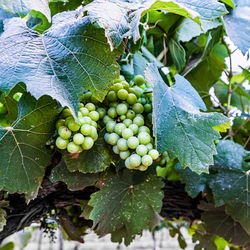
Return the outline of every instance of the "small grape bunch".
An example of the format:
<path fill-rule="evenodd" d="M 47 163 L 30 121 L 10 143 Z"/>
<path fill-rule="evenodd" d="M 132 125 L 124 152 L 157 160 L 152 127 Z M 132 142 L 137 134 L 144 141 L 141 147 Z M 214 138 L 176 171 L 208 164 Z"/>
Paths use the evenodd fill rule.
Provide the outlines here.
<path fill-rule="evenodd" d="M 100 116 L 96 110 L 96 106 L 92 103 L 88 103 L 85 105 L 81 103 L 81 107 L 79 111 L 77 116 L 78 120 L 75 121 L 69 109 L 67 108 L 63 110 L 62 114 L 62 118 L 57 121 L 56 125 L 58 136 L 56 140 L 56 144 L 57 148 L 62 149 L 67 149 L 68 152 L 73 154 L 76 153 L 80 153 L 84 150 L 88 150 L 92 148 L 95 142 L 98 138 L 97 126 L 97 121 L 99 120 Z"/>

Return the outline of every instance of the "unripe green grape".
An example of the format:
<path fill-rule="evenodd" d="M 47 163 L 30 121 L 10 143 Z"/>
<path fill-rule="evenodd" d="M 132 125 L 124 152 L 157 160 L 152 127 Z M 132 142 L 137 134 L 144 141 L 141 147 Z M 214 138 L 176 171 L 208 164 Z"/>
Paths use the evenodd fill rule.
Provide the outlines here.
<path fill-rule="evenodd" d="M 135 94 L 135 89 L 131 87 L 128 89 L 129 94 L 130 93 Z"/>
<path fill-rule="evenodd" d="M 120 118 L 121 121 L 123 121 L 127 118 L 126 117 L 125 115 L 121 115 Z"/>
<path fill-rule="evenodd" d="M 78 133 L 74 135 L 73 138 L 73 142 L 78 145 L 81 145 L 84 141 L 84 136 L 80 133 Z"/>
<path fill-rule="evenodd" d="M 85 137 L 84 141 L 82 145 L 82 146 L 84 150 L 88 150 L 92 148 L 94 144 L 94 140 L 90 137 Z"/>
<path fill-rule="evenodd" d="M 115 91 L 112 90 L 108 92 L 107 96 L 107 100 L 111 102 L 113 102 L 117 100 L 117 95 Z"/>
<path fill-rule="evenodd" d="M 91 134 L 92 126 L 88 124 L 83 124 L 81 127 L 81 133 L 85 136 L 90 136 Z"/>
<path fill-rule="evenodd" d="M 142 97 L 138 99 L 138 103 L 142 103 L 140 104 L 144 105 L 148 102 L 147 101 L 144 97 Z"/>
<path fill-rule="evenodd" d="M 116 125 L 116 122 L 114 121 L 110 121 L 106 123 L 106 130 L 109 134 L 110 133 L 114 132 L 114 129 Z"/>
<path fill-rule="evenodd" d="M 109 133 L 105 133 L 104 135 L 104 139 L 108 144 L 110 134 Z"/>
<path fill-rule="evenodd" d="M 166 164 L 166 160 L 164 158 L 160 160 L 160 165 L 162 165 L 162 166 Z"/>
<path fill-rule="evenodd" d="M 108 142 L 109 144 L 114 146 L 115 145 L 116 145 L 120 137 L 115 133 L 111 133 L 108 138 Z"/>
<path fill-rule="evenodd" d="M 63 119 L 59 119 L 56 123 L 56 129 L 58 129 L 63 126 L 65 125 L 65 120 Z"/>
<path fill-rule="evenodd" d="M 136 114 L 136 117 L 139 117 L 143 119 L 144 121 L 144 116 L 141 114 Z"/>
<path fill-rule="evenodd" d="M 133 123 L 137 125 L 139 127 L 144 125 L 144 119 L 140 117 L 136 117 L 133 119 Z"/>
<path fill-rule="evenodd" d="M 56 144 L 57 148 L 62 149 L 62 150 L 67 148 L 67 146 L 69 142 L 70 141 L 66 140 L 63 139 L 59 136 L 56 140 Z"/>
<path fill-rule="evenodd" d="M 89 112 L 97 110 L 96 109 L 96 108 L 94 104 L 92 103 L 88 103 L 85 105 L 85 109 L 86 107 L 89 111 Z"/>
<path fill-rule="evenodd" d="M 119 79 L 120 77 L 120 81 L 125 81 L 125 77 L 122 75 L 120 75 Z"/>
<path fill-rule="evenodd" d="M 125 128 L 122 132 L 122 136 L 124 139 L 128 139 L 133 136 L 133 131 L 131 129 L 127 128 Z"/>
<path fill-rule="evenodd" d="M 69 122 L 75 121 L 74 120 L 73 116 L 70 116 L 66 118 L 65 121 L 65 126 L 68 126 Z"/>
<path fill-rule="evenodd" d="M 127 118 L 132 120 L 133 119 L 134 119 L 136 115 L 134 111 L 130 109 L 129 111 L 128 109 L 127 115 L 126 113 Z"/>
<path fill-rule="evenodd" d="M 98 127 L 98 124 L 94 121 L 92 120 L 90 125 L 96 128 Z"/>
<path fill-rule="evenodd" d="M 128 150 L 127 140 L 123 138 L 120 138 L 117 142 L 117 146 L 120 151 L 124 151 Z"/>
<path fill-rule="evenodd" d="M 81 154 L 80 153 L 84 150 L 83 149 L 79 144 L 79 149 L 77 153 Z"/>
<path fill-rule="evenodd" d="M 141 97 L 143 93 L 143 91 L 140 87 L 136 86 L 134 87 L 135 93 L 135 95 L 139 98 Z M 138 98 L 138 103 L 139 101 L 139 100 Z"/>
<path fill-rule="evenodd" d="M 87 108 L 83 107 L 81 108 L 80 109 L 81 114 L 82 112 L 82 116 L 88 116 L 89 114 L 89 110 Z"/>
<path fill-rule="evenodd" d="M 129 127 L 133 132 L 134 136 L 135 135 L 137 134 L 139 129 L 137 125 L 136 124 L 133 124 L 129 125 Z"/>
<path fill-rule="evenodd" d="M 120 152 L 120 150 L 119 150 L 117 145 L 114 145 L 116 146 L 112 146 L 114 147 L 112 148 L 114 153 L 117 154 L 121 153 Z"/>
<path fill-rule="evenodd" d="M 127 127 L 122 123 L 118 123 L 118 125 L 117 123 L 114 129 L 115 133 L 121 136 L 122 135 L 122 131 Z"/>
<path fill-rule="evenodd" d="M 109 117 L 114 118 L 118 117 L 117 116 L 116 108 L 112 107 L 109 108 L 107 113 Z"/>
<path fill-rule="evenodd" d="M 13 99 L 17 101 L 18 103 L 21 97 L 22 97 L 23 93 L 19 92 L 18 92 L 13 95 Z"/>
<path fill-rule="evenodd" d="M 123 89 L 123 85 L 121 83 L 117 83 L 113 85 L 112 89 L 117 92 L 122 89 Z"/>
<path fill-rule="evenodd" d="M 141 156 L 143 156 L 147 154 L 148 150 L 146 146 L 144 145 L 139 145 L 136 149 L 136 153 Z"/>
<path fill-rule="evenodd" d="M 68 152 L 73 154 L 78 153 L 78 152 L 80 148 L 80 146 L 75 144 L 74 142 L 70 142 L 67 146 L 67 150 Z"/>
<path fill-rule="evenodd" d="M 97 129 L 93 126 L 91 126 L 91 132 L 90 136 L 95 142 L 98 138 L 98 136 Z"/>
<path fill-rule="evenodd" d="M 126 100 L 128 96 L 128 91 L 124 89 L 120 89 L 117 93 L 118 98 L 121 100 Z"/>
<path fill-rule="evenodd" d="M 149 100 L 152 104 L 153 99 L 152 95 L 151 97 L 150 95 Z"/>
<path fill-rule="evenodd" d="M 149 151 L 153 149 L 153 147 L 152 143 L 147 144 L 146 146 L 148 150 Z"/>
<path fill-rule="evenodd" d="M 153 160 L 156 160 L 159 156 L 159 152 L 155 149 L 153 149 L 149 151 L 148 154 L 149 155 L 151 156 Z"/>
<path fill-rule="evenodd" d="M 149 155 L 144 155 L 142 158 L 142 163 L 143 165 L 148 167 L 148 166 L 152 165 L 153 161 L 152 157 Z"/>
<path fill-rule="evenodd" d="M 62 139 L 66 139 L 65 140 L 70 138 L 72 133 L 71 130 L 64 126 L 62 126 L 58 129 L 58 133 L 59 135 Z"/>
<path fill-rule="evenodd" d="M 129 103 L 131 105 L 136 103 L 137 102 L 137 98 L 135 94 L 131 93 L 129 93 L 127 99 L 126 98 L 127 103 Z"/>
<path fill-rule="evenodd" d="M 126 114 L 128 109 L 127 108 L 126 104 L 122 103 L 120 104 L 118 104 L 116 108 L 116 111 L 118 115 L 125 115 Z"/>
<path fill-rule="evenodd" d="M 142 171 L 146 171 L 148 168 L 148 167 L 144 165 L 140 165 L 138 169 L 138 170 Z"/>
<path fill-rule="evenodd" d="M 81 126 L 82 125 L 87 124 L 91 125 L 92 123 L 92 121 L 90 117 L 86 116 L 82 117 L 79 117 L 78 120 Z"/>
<path fill-rule="evenodd" d="M 84 95 L 84 100 L 87 100 L 91 98 L 92 94 L 90 91 L 87 91 Z"/>
<path fill-rule="evenodd" d="M 132 169 L 132 167 L 130 163 L 130 157 L 129 157 L 125 160 L 125 164 L 126 168 L 131 169 Z"/>
<path fill-rule="evenodd" d="M 68 118 L 66 117 L 72 116 L 72 114 L 69 108 L 66 108 L 62 111 L 61 116 L 64 118 Z"/>
<path fill-rule="evenodd" d="M 79 107 L 80 105 L 80 108 L 84 107 L 84 104 L 82 103 L 80 103 Z"/>
<path fill-rule="evenodd" d="M 145 83 L 144 77 L 141 75 L 136 75 L 134 78 L 134 83 L 139 86 Z"/>
<path fill-rule="evenodd" d="M 128 82 L 124 81 L 122 81 L 121 84 L 122 84 L 124 89 L 128 90 L 130 86 Z"/>
<path fill-rule="evenodd" d="M 105 117 L 106 111 L 105 109 L 100 107 L 100 108 L 97 109 L 97 111 L 99 114 L 100 119 L 103 119 L 104 115 Z"/>
<path fill-rule="evenodd" d="M 140 132 L 138 135 L 138 139 L 141 145 L 142 144 L 147 145 L 149 142 L 150 144 L 151 136 L 146 132 Z"/>
<path fill-rule="evenodd" d="M 107 115 L 105 115 L 103 119 L 103 121 L 105 124 L 110 121 L 115 121 Z"/>
<path fill-rule="evenodd" d="M 152 121 L 152 113 L 148 113 L 147 116 L 148 119 L 151 123 Z"/>
<path fill-rule="evenodd" d="M 132 108 L 135 113 L 139 114 L 143 113 L 144 109 L 144 106 L 140 103 L 135 103 L 132 107 Z"/>
<path fill-rule="evenodd" d="M 132 124 L 132 120 L 130 119 L 125 119 L 123 122 L 124 125 L 125 123 L 126 127 L 128 127 Z"/>
<path fill-rule="evenodd" d="M 123 160 L 126 160 L 130 155 L 130 151 L 126 150 L 128 151 L 121 151 L 119 155 L 121 156 L 119 157 Z"/>
<path fill-rule="evenodd" d="M 70 121 L 67 126 L 68 126 L 69 129 L 74 132 L 78 131 L 80 128 L 80 124 L 78 124 L 78 123 L 74 121 Z"/>
<path fill-rule="evenodd" d="M 83 117 L 82 113 L 79 111 L 78 110 L 77 117 L 77 118 L 82 117 Z"/>
<path fill-rule="evenodd" d="M 94 121 L 98 121 L 99 119 L 99 113 L 96 111 L 92 111 L 89 113 L 89 117 Z"/>
<path fill-rule="evenodd" d="M 137 137 L 133 136 L 129 138 L 127 142 L 129 148 L 134 149 L 136 149 L 138 147 L 139 143 L 139 141 Z"/>
<path fill-rule="evenodd" d="M 144 110 L 146 113 L 150 113 L 152 110 L 152 105 L 148 103 L 144 105 Z"/>
<path fill-rule="evenodd" d="M 109 105 L 109 107 L 113 107 L 116 108 L 118 104 L 118 102 L 111 102 Z"/>
<path fill-rule="evenodd" d="M 141 126 L 139 129 L 139 134 L 141 132 L 145 132 L 149 134 L 150 134 L 150 129 L 146 126 Z"/>
<path fill-rule="evenodd" d="M 133 154 L 129 157 L 130 161 L 130 165 L 134 168 L 138 167 L 138 165 L 139 167 L 142 161 L 142 158 L 138 155 L 137 154 Z"/>

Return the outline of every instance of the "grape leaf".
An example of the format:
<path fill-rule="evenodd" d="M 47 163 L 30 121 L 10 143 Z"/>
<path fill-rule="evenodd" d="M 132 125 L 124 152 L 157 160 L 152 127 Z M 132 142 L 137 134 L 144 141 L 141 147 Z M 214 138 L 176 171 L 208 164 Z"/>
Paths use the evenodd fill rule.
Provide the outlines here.
<path fill-rule="evenodd" d="M 59 164 L 54 168 L 53 169 L 50 176 L 50 180 L 53 182 L 61 181 L 67 184 L 68 189 L 73 190 L 79 190 L 83 189 L 88 186 L 93 186 L 97 180 L 98 175 L 96 174 L 83 174 L 79 172 L 73 172 L 73 173 L 68 171 L 66 166 L 64 160 L 61 160 Z"/>
<path fill-rule="evenodd" d="M 57 110 L 56 102 L 47 96 L 42 97 L 37 101 L 27 93 L 20 100 L 18 104 L 18 116 L 16 120 L 10 127 L 0 128 L 0 190 L 6 190 L 11 193 L 17 192 L 26 194 L 27 198 L 33 198 L 36 194 L 44 174 L 44 168 L 51 163 L 51 153 L 46 148 L 45 144 L 54 132 L 54 123 L 56 118 Z"/>
<path fill-rule="evenodd" d="M 240 50 L 244 53 L 246 53 L 250 47 L 250 27 L 249 12 L 250 4 L 249 0 L 240 0 L 236 1 L 236 5 L 235 9 L 233 9 L 229 15 L 227 15 L 223 18 L 226 30 L 227 33 L 230 38 Z"/>
<path fill-rule="evenodd" d="M 22 0 L 14 1 L 4 0 L 0 0 L 0 8 L 12 13 L 16 13 L 20 15 L 20 16 L 24 16 L 30 12 L 32 10 L 40 11 L 42 13 L 46 16 L 50 23 L 51 21 L 51 15 L 48 3 L 48 0 L 38 0 L 34 1 L 30 0 Z"/>
<path fill-rule="evenodd" d="M 249 219 L 250 209 L 249 175 L 249 171 L 245 172 L 242 168 L 243 162 L 243 158 L 250 153 L 250 152 L 245 150 L 242 146 L 233 142 L 234 141 L 226 140 L 220 142 L 217 147 L 218 155 L 219 156 L 215 156 L 215 166 L 212 168 L 218 171 L 218 173 L 213 174 L 209 181 L 209 185 L 213 193 L 216 206 L 220 206 L 225 205 L 226 213 L 231 215 L 233 219 L 239 222 L 248 233 L 250 233 L 250 223 Z"/>
<path fill-rule="evenodd" d="M 93 226 L 98 235 L 102 236 L 108 233 L 114 233 L 113 240 L 117 240 L 120 241 L 122 231 L 126 230 L 128 234 L 122 235 L 127 239 L 130 235 L 133 239 L 133 235 L 141 233 L 143 229 L 152 229 L 152 223 L 157 217 L 157 213 L 160 212 L 162 205 L 163 192 L 161 190 L 163 183 L 156 177 L 147 173 L 136 173 L 125 169 L 118 174 L 120 175 L 109 172 L 104 174 L 99 181 L 100 185 L 100 191 L 92 194 L 89 203 L 93 208 L 89 217 L 95 222 Z"/>
<path fill-rule="evenodd" d="M 53 24 L 50 29 L 41 34 L 29 29 L 26 25 L 24 20 L 17 18 L 10 19 L 5 26 L 5 30 L 0 37 L 0 56 L 4 59 L 0 61 L 0 89 L 6 92 L 10 91 L 17 83 L 21 81 L 25 83 L 29 92 L 37 98 L 45 94 L 49 95 L 60 102 L 64 106 L 68 106 L 72 112 L 78 110 L 78 98 L 82 93 L 83 90 L 89 89 L 97 99 L 102 100 L 106 93 L 114 78 L 118 77 L 119 73 L 119 67 L 116 61 L 116 55 L 118 55 L 118 50 L 111 53 L 102 30 L 94 27 L 87 18 L 76 17 L 76 12 L 70 11 L 57 14 L 53 18 Z"/>
<path fill-rule="evenodd" d="M 69 171 L 73 172 L 74 171 L 78 171 L 85 174 L 88 173 L 95 173 L 103 171 L 113 162 L 115 156 L 110 146 L 108 146 L 104 140 L 104 131 L 105 133 L 104 129 L 99 135 L 99 136 L 93 147 L 89 150 L 84 151 L 78 155 L 66 154 L 63 157 L 65 161 L 67 167 Z"/>
<path fill-rule="evenodd" d="M 161 152 L 168 151 L 174 156 L 178 158 L 183 168 L 187 167 L 199 174 L 203 172 L 208 173 L 209 165 L 213 164 L 213 156 L 216 152 L 214 141 L 219 138 L 219 133 L 213 130 L 213 126 L 226 123 L 228 119 L 220 113 L 201 113 L 199 109 L 206 110 L 205 104 L 190 83 L 183 77 L 179 75 L 174 76 L 176 82 L 173 87 L 169 87 L 165 84 L 160 75 L 156 66 L 151 63 L 145 72 L 146 79 L 153 87 L 153 125 L 157 148 Z"/>
<path fill-rule="evenodd" d="M 235 7 L 234 1 L 236 0 L 222 0 L 220 1 L 226 4 L 232 8 L 236 8 Z"/>

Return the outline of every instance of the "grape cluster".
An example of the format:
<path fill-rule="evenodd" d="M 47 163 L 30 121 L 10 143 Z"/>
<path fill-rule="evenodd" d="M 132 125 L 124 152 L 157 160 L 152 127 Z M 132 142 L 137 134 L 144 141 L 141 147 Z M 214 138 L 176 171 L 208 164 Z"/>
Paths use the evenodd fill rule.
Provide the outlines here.
<path fill-rule="evenodd" d="M 57 121 L 56 125 L 57 131 L 58 136 L 56 140 L 56 144 L 57 148 L 62 149 L 67 149 L 68 152 L 73 154 L 82 152 L 84 150 L 88 150 L 92 148 L 95 142 L 98 138 L 97 125 L 97 121 L 99 120 L 100 116 L 96 109 L 95 104 L 89 102 L 85 105 L 81 103 L 79 111 L 77 117 L 78 121 L 75 121 L 69 109 L 67 108 L 62 111 L 61 118 Z"/>
<path fill-rule="evenodd" d="M 130 169 L 136 169 L 144 171 L 160 156 L 157 150 L 153 148 L 153 139 L 150 134 L 150 128 L 145 125 L 145 113 L 149 121 L 152 114 L 152 91 L 148 90 L 149 88 L 142 76 L 136 76 L 130 84 L 121 77 L 111 88 L 104 102 L 109 107 L 107 113 L 103 118 L 103 122 L 105 123 L 107 132 L 104 137 L 105 141 L 109 144 L 113 146 L 113 152 L 120 155 L 121 159 L 125 160 L 125 166 Z"/>

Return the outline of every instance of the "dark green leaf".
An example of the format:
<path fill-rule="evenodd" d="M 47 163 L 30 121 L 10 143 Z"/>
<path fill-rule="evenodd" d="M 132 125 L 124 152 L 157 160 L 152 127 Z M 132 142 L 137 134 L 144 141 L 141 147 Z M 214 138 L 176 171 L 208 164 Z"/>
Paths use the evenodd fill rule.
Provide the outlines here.
<path fill-rule="evenodd" d="M 94 27 L 87 18 L 76 17 L 76 11 L 60 13 L 53 17 L 53 24 L 51 28 L 45 31 L 42 35 L 26 27 L 25 20 L 14 18 L 10 19 L 5 27 L 5 31 L 0 38 L 0 57 L 4 59 L 0 61 L 0 89 L 6 92 L 10 91 L 18 82 L 23 81 L 27 86 L 27 90 L 37 98 L 45 94 L 49 95 L 57 100 L 64 106 L 68 106 L 73 111 L 78 111 L 78 99 L 77 97 L 81 95 L 83 90 L 89 89 L 97 99 L 102 100 L 111 84 L 113 79 L 119 75 L 119 67 L 116 61 L 117 51 L 111 53 L 102 30 Z M 6 59 L 11 57 L 11 60 Z"/>
<path fill-rule="evenodd" d="M 46 148 L 45 144 L 54 132 L 54 123 L 56 118 L 57 108 L 56 103 L 47 96 L 42 97 L 37 101 L 28 94 L 24 94 L 18 104 L 19 110 L 17 119 L 10 127 L 0 128 L 0 189 L 6 190 L 11 193 L 17 192 L 26 194 L 28 198 L 33 198 L 36 194 L 44 174 L 44 168 L 50 164 L 51 158 L 51 153 Z"/>
<path fill-rule="evenodd" d="M 29 17 L 26 24 L 28 27 L 40 33 L 42 33 L 52 25 L 48 22 L 48 21 L 46 17 L 40 12 L 32 10 L 29 15 Z"/>
<path fill-rule="evenodd" d="M 153 87 L 153 119 L 154 133 L 156 140 L 157 149 L 161 152 L 168 151 L 174 156 L 178 158 L 183 168 L 187 167 L 199 174 L 203 172 L 208 172 L 209 165 L 213 164 L 213 156 L 216 152 L 214 140 L 218 139 L 220 135 L 212 127 L 216 125 L 227 123 L 228 119 L 220 113 L 201 113 L 199 109 L 206 110 L 205 105 L 199 95 L 187 80 L 183 77 L 179 75 L 174 76 L 176 82 L 173 87 L 169 87 L 165 84 L 160 75 L 156 66 L 152 64 L 147 69 L 145 74 L 147 80 Z"/>
<path fill-rule="evenodd" d="M 222 2 L 226 4 L 232 8 L 235 8 L 234 0 L 219 0 Z"/>

